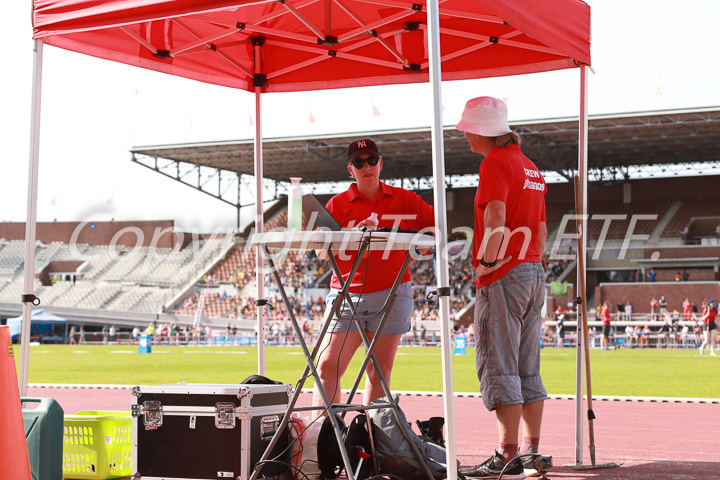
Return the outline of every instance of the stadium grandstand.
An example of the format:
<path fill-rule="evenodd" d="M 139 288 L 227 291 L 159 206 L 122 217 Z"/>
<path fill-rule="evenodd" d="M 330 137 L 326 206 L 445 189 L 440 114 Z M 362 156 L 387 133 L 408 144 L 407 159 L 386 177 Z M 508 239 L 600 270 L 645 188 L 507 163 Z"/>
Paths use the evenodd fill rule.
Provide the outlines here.
<path fill-rule="evenodd" d="M 664 318 L 651 315 L 650 300 L 666 297 L 669 322 L 693 324 L 693 317 L 681 314 L 686 297 L 700 309 L 704 301 L 720 298 L 720 195 L 717 189 L 720 179 L 720 108 L 591 117 L 589 135 L 589 209 L 588 296 L 590 306 L 610 304 L 619 330 L 629 322 L 649 323 L 660 336 Z M 37 224 L 35 292 L 46 309 L 74 324 L 92 327 L 112 324 L 124 329 L 154 325 L 207 332 L 219 336 L 233 328 L 252 336 L 255 316 L 255 249 L 248 247 L 253 231 L 252 224 L 225 234 L 193 235 L 177 230 L 172 221 L 58 222 Z M 348 142 L 367 135 L 376 141 L 385 159 L 383 176 L 392 184 L 415 190 L 431 203 L 430 133 L 426 130 L 399 131 L 269 140 L 264 145 L 265 173 L 274 195 L 265 210 L 265 230 L 281 228 L 287 224 L 287 181 L 290 176 L 303 176 L 305 193 L 315 192 L 322 201 L 348 187 L 343 157 Z M 548 277 L 547 331 L 553 331 L 552 312 L 572 307 L 575 291 L 573 176 L 577 157 L 577 120 L 557 119 L 513 124 L 523 139 L 523 149 L 538 165 L 548 181 L 546 204 L 549 235 L 544 260 Z M 225 142 L 133 148 L 133 161 L 242 209 L 239 200 L 252 181 L 252 141 Z M 290 252 L 282 263 L 280 272 L 297 318 L 317 328 L 322 319 L 331 266 L 310 252 Z M 471 154 L 460 132 L 448 127 L 445 132 L 449 232 L 472 233 L 477 157 Z M 0 224 L 0 317 L 7 318 L 21 313 L 25 224 L 5 223 Z M 475 290 L 471 258 L 455 258 L 450 261 L 451 314 L 459 329 L 471 325 Z M 438 331 L 436 304 L 426 296 L 436 282 L 432 260 L 411 264 L 416 307 L 413 317 L 415 327 Z M 287 313 L 270 283 L 268 322 L 271 337 L 287 329 Z M 632 305 L 632 314 L 625 316 L 626 304 Z M 197 181 L 217 176 L 217 182 Z"/>

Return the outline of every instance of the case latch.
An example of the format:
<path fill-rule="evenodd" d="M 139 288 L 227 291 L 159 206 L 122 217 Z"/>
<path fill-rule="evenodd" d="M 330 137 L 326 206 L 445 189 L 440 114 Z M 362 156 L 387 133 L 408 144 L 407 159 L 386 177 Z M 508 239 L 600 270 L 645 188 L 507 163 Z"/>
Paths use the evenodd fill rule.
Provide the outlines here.
<path fill-rule="evenodd" d="M 225 403 L 221 402 L 216 404 L 215 419 L 215 424 L 216 428 L 221 429 L 231 429 L 235 428 L 236 422 L 235 409 L 235 405 L 232 403 Z"/>
<path fill-rule="evenodd" d="M 250 401 L 253 397 L 253 393 L 251 389 L 251 388 L 244 386 L 242 387 L 241 387 L 238 394 L 237 395 L 238 399 L 242 400 L 243 397 L 247 397 Z"/>
<path fill-rule="evenodd" d="M 159 428 L 163 423 L 163 412 L 162 403 L 158 401 L 144 401 L 142 407 L 142 413 L 144 413 L 144 424 L 146 430 L 153 430 Z"/>
<path fill-rule="evenodd" d="M 266 416 L 261 418 L 260 431 L 260 437 L 261 441 L 267 442 L 271 441 L 277 430 L 280 422 L 280 418 L 276 415 Z"/>

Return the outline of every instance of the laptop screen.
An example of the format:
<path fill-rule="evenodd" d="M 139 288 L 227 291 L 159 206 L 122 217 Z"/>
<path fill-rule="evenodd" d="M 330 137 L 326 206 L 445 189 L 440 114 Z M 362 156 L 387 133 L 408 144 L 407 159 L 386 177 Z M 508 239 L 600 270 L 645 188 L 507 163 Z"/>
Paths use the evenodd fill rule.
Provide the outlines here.
<path fill-rule="evenodd" d="M 303 195 L 302 202 L 302 206 L 303 212 L 308 220 L 307 230 L 314 230 L 320 227 L 328 229 L 332 231 L 339 231 L 343 229 L 338 222 L 319 200 L 312 194 Z"/>

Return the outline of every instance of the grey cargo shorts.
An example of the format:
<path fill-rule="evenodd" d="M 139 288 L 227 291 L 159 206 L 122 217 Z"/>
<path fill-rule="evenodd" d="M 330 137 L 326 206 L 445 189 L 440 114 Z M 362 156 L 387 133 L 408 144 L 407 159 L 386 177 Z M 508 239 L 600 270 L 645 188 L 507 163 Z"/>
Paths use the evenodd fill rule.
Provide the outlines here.
<path fill-rule="evenodd" d="M 529 403 L 547 399 L 547 393 L 540 377 L 540 340 L 541 312 L 545 296 L 545 275 L 541 263 L 521 263 L 514 267 L 500 279 L 477 290 L 474 322 L 476 345 L 476 366 L 483 400 L 487 409 L 492 411 L 501 406 Z"/>
<path fill-rule="evenodd" d="M 411 327 L 411 319 L 413 308 L 413 294 L 410 282 L 402 282 L 396 292 L 397 296 L 383 330 L 382 334 L 396 335 L 408 332 Z M 359 294 L 349 293 L 359 312 L 378 312 L 387 300 L 391 287 L 377 292 Z M 329 324 L 328 331 L 334 333 L 350 331 L 356 331 L 357 327 L 354 321 L 350 321 L 351 311 L 345 302 L 339 313 L 344 317 L 342 321 L 334 317 Z M 379 318 L 375 320 L 364 320 L 360 322 L 363 328 L 368 331 L 377 332 L 380 322 Z M 340 291 L 336 289 L 331 289 L 326 298 L 326 317 Z"/>

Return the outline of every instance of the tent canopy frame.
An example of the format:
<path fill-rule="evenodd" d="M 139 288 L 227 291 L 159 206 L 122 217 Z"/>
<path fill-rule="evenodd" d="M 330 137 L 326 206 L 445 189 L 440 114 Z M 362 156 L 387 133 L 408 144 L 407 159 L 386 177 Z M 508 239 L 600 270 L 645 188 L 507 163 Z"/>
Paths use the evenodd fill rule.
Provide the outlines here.
<path fill-rule="evenodd" d="M 204 2 L 142 0 L 97 2 L 78 0 L 34 0 L 33 21 L 36 52 L 29 179 L 25 289 L 32 295 L 36 212 L 42 47 L 43 43 L 162 72 L 254 92 L 256 101 L 255 169 L 256 185 L 256 232 L 263 232 L 262 189 L 263 170 L 261 93 L 276 91 L 292 91 L 425 82 L 429 80 L 433 101 L 432 138 L 436 236 L 436 251 L 445 251 L 447 229 L 445 208 L 444 157 L 440 81 L 527 73 L 580 67 L 582 88 L 586 87 L 586 66 L 590 64 L 590 8 L 579 0 L 445 0 L 442 9 L 448 23 L 472 20 L 478 15 L 501 18 L 502 23 L 487 23 L 489 42 L 480 42 L 450 34 L 443 36 L 444 55 L 463 55 L 447 60 L 443 76 L 439 0 L 427 0 L 426 5 L 389 0 L 355 0 L 355 17 L 332 8 L 342 0 L 286 0 L 278 2 L 211 0 Z M 348 45 L 325 50 L 325 57 L 304 50 L 300 41 L 279 40 L 266 33 L 264 37 L 248 36 L 247 25 L 298 33 L 298 27 L 309 28 L 300 16 L 324 25 L 323 42 L 328 43 L 332 31 Z M 449 295 L 439 295 L 442 348 L 444 414 L 450 427 L 454 425 L 449 312 Z M 404 56 L 418 58 L 408 69 L 375 33 L 377 26 L 397 31 L 395 23 L 416 17 L 428 30 L 409 29 L 393 36 Z M 257 303 L 258 307 L 259 345 L 263 345 L 265 308 L 261 256 L 258 251 Z M 239 41 L 217 44 L 198 41 L 231 27 L 244 24 Z M 514 47 L 506 43 L 515 31 L 522 31 L 528 42 L 548 46 L 553 53 Z M 447 429 L 448 480 L 456 480 L 454 428 Z M 443 255 L 437 257 L 438 293 L 448 290 L 448 261 Z M 196 54 L 169 55 L 175 44 L 192 45 L 199 52 L 222 52 L 219 56 Z M 21 371 L 21 393 L 27 393 L 27 343 L 22 348 Z M 581 95 L 581 140 L 587 128 L 585 95 Z M 264 348 L 258 348 L 259 374 L 264 372 Z M 580 147 L 579 168 L 583 182 L 587 180 L 583 170 L 585 155 Z M 24 302 L 24 318 L 30 318 L 32 304 Z M 364 66 L 357 72 L 346 67 L 358 61 Z M 174 28 L 178 17 L 188 28 Z M 427 72 L 412 65 L 427 64 Z M 310 30 L 316 37 L 319 30 L 314 26 Z M 357 26 L 360 15 L 367 20 Z M 370 29 L 370 38 L 360 37 Z M 237 68 L 246 75 L 238 78 Z M 213 32 L 203 31 L 211 25 Z"/>

